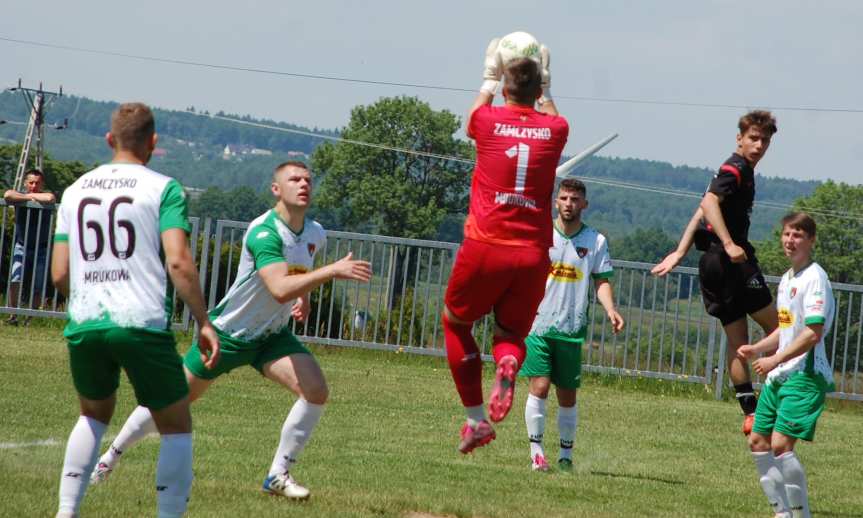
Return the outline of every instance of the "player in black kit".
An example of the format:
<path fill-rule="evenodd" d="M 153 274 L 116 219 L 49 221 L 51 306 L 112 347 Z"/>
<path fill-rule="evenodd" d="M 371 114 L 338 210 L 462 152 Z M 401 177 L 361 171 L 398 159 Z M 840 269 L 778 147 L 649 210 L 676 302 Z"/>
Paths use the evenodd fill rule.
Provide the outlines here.
<path fill-rule="evenodd" d="M 755 397 L 747 364 L 737 353 L 737 348 L 749 342 L 746 315 L 750 315 L 768 335 L 777 327 L 777 313 L 772 304 L 772 296 L 758 265 L 754 248 L 748 239 L 751 212 L 755 194 L 755 166 L 765 154 L 777 129 L 775 118 L 767 111 L 755 110 L 739 119 L 736 151 L 719 169 L 682 236 L 677 248 L 652 269 L 652 274 L 664 276 L 677 266 L 694 242 L 697 249 L 704 252 L 699 263 L 700 284 L 706 311 L 722 323 L 727 339 L 727 363 L 738 401 L 744 413 L 743 433 L 748 435 L 751 430 L 757 401 Z"/>

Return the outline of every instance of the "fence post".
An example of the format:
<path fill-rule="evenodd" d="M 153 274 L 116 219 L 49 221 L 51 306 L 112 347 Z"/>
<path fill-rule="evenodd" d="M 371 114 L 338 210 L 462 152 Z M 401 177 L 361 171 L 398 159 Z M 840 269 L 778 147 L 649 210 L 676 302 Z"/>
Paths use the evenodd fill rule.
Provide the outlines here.
<path fill-rule="evenodd" d="M 718 363 L 717 372 L 715 382 L 715 399 L 721 400 L 725 381 L 724 375 L 726 360 L 727 341 L 724 333 L 721 334 Z"/>
<path fill-rule="evenodd" d="M 199 235 L 201 238 L 201 248 L 199 256 L 199 283 L 203 294 L 205 289 L 207 278 L 209 257 L 211 225 L 212 221 L 209 216 L 203 222 L 203 230 L 201 230 L 199 219 Z M 187 318 L 184 329 L 188 330 L 191 320 Z M 197 339 L 198 326 L 194 326 L 195 339 Z M 206 309 L 211 309 L 209 302 Z"/>

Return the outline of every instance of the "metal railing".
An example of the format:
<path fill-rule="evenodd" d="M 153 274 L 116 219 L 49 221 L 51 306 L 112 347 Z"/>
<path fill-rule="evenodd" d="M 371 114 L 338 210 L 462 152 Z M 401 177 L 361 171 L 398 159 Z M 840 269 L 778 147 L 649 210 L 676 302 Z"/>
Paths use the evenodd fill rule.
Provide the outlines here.
<path fill-rule="evenodd" d="M 440 356 L 445 355 L 440 319 L 445 289 L 458 244 L 331 231 L 323 249 L 316 253 L 316 268 L 353 252 L 354 258 L 371 261 L 374 275 L 368 284 L 336 280 L 321 286 L 311 293 L 312 311 L 304 323 L 293 323 L 294 333 L 304 342 L 370 348 Z M 612 335 L 605 313 L 594 299 L 591 304 L 588 331 L 582 356 L 585 371 L 625 376 L 641 376 L 714 385 L 716 397 L 721 397 L 725 382 L 725 338 L 718 321 L 705 313 L 699 290 L 696 269 L 680 267 L 662 279 L 650 275 L 651 264 L 614 260 L 615 274 L 613 282 L 616 304 L 627 325 L 620 334 Z M 863 286 L 835 283 L 836 314 L 825 343 L 834 372 L 836 391 L 831 397 L 863 401 L 863 377 L 860 364 L 861 340 L 863 333 Z M 209 308 L 215 306 L 233 282 L 242 249 L 242 237 L 249 223 L 224 220 L 201 222 L 192 217 L 191 243 Z M 11 209 L 1 202 L 3 234 L 0 238 L 0 272 L 6 281 L 4 303 L 0 312 L 64 318 L 62 299 L 54 295 L 48 280 L 41 278 L 46 307 L 42 310 L 33 305 L 33 290 L 12 307 L 8 304 L 13 235 Z M 487 360 L 494 322 L 488 316 L 475 324 L 474 333 Z M 175 329 L 189 329 L 189 312 L 179 304 L 175 312 Z M 752 342 L 762 335 L 760 328 L 750 326 Z M 767 276 L 768 284 L 775 290 L 780 278 Z M 45 220 L 53 226 L 52 215 Z M 46 256 L 50 265 L 50 249 Z"/>

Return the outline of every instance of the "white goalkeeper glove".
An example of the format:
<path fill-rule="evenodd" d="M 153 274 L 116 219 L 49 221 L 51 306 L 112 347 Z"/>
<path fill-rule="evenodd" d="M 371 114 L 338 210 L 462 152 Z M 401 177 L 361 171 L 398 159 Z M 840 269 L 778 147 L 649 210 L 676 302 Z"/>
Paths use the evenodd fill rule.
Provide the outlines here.
<path fill-rule="evenodd" d="M 484 64 L 483 83 L 479 91 L 484 91 L 489 93 L 493 96 L 496 92 L 502 76 L 503 70 L 502 60 L 498 50 L 500 38 L 493 38 L 490 42 L 486 50 Z"/>
<path fill-rule="evenodd" d="M 550 67 L 550 50 L 544 45 L 540 45 L 540 59 L 541 57 L 540 67 L 542 94 L 539 100 L 540 105 L 548 101 L 552 100 L 552 97 L 550 89 L 551 78 Z"/>

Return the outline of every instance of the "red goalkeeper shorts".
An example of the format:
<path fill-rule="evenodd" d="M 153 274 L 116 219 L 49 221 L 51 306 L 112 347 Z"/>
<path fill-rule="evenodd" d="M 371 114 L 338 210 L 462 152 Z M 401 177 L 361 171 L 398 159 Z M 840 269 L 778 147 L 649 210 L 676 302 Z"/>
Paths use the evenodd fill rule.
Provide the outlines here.
<path fill-rule="evenodd" d="M 445 304 L 457 319 L 471 323 L 493 310 L 498 326 L 519 337 L 527 336 L 545 292 L 545 284 L 551 266 L 547 249 L 522 247 L 511 247 L 492 244 L 466 238 L 459 249 L 449 280 L 445 296 Z"/>

